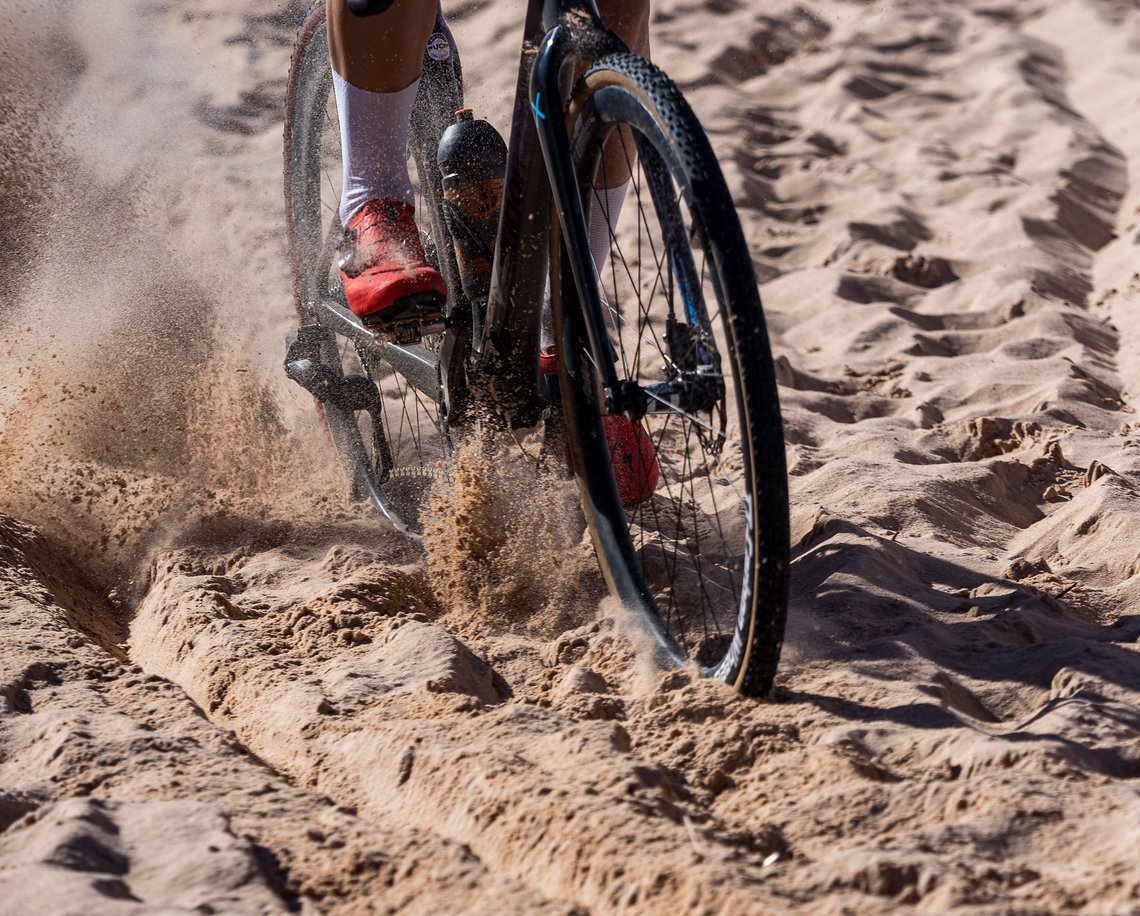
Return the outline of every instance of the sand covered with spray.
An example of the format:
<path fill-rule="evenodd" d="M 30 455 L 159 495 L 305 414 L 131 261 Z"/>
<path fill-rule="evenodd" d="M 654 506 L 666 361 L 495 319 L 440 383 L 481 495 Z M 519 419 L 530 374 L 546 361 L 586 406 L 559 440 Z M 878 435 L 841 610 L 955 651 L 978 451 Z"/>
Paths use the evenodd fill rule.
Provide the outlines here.
<path fill-rule="evenodd" d="M 280 153 L 284 80 L 302 2 L 244 12 L 218 0 L 9 9 L 0 48 L 0 913 L 741 912 L 1133 912 L 1140 909 L 1140 547 L 1138 193 L 1131 178 L 1140 156 L 1140 10 L 1114 0 L 729 2 L 657 0 L 653 54 L 680 84 L 708 129 L 740 208 L 773 336 L 786 427 L 794 538 L 789 638 L 773 698 L 754 702 L 683 672 L 656 672 L 601 584 L 571 492 L 536 473 L 518 448 L 491 463 L 468 451 L 435 496 L 424 548 L 348 506 L 310 398 L 279 369 L 293 315 L 281 210 Z M 473 104 L 505 131 L 523 4 L 450 3 Z"/>

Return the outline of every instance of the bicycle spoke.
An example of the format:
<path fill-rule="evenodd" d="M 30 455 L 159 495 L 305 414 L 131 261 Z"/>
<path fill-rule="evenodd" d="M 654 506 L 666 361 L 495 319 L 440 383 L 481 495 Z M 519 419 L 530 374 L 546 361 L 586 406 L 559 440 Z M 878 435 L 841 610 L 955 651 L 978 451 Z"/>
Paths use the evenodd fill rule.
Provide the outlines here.
<path fill-rule="evenodd" d="M 697 212 L 664 170 L 632 152 L 632 145 L 623 139 L 620 147 L 631 175 L 629 189 L 632 224 L 621 239 L 610 222 L 610 263 L 604 273 L 596 273 L 620 372 L 650 398 L 651 408 L 639 423 L 660 462 L 659 482 L 652 497 L 628 510 L 633 544 L 658 591 L 658 607 L 666 627 L 684 651 L 712 658 L 731 638 L 741 594 L 741 557 L 732 545 L 744 517 L 745 487 L 725 457 L 742 453 L 744 442 L 724 429 L 725 404 L 734 384 L 719 370 L 721 346 L 713 330 L 722 319 L 721 299 Z M 713 406 L 691 409 L 673 404 L 652 386 L 670 380 L 686 385 L 713 385 L 721 392 Z M 598 218 L 606 218 L 604 189 L 610 183 L 602 136 L 595 147 L 600 164 L 590 191 Z M 668 320 L 681 328 L 676 338 L 665 339 Z M 645 473 L 639 452 L 634 458 L 636 474 Z M 583 355 L 596 368 L 596 361 L 587 348 Z"/>

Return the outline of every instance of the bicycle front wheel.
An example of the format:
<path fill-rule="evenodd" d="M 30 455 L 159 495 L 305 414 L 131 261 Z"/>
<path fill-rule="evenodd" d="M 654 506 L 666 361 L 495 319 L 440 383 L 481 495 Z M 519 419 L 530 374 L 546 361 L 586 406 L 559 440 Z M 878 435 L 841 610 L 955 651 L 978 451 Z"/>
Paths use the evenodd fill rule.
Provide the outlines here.
<path fill-rule="evenodd" d="M 580 309 L 565 247 L 557 242 L 552 251 L 560 383 L 575 472 L 599 560 L 612 591 L 641 612 L 668 657 L 695 662 L 702 672 L 753 696 L 769 691 L 783 639 L 788 587 L 789 534 L 785 456 L 774 370 L 756 280 L 739 221 L 708 140 L 676 87 L 653 65 L 628 53 L 603 58 L 585 72 L 572 98 L 569 115 L 574 163 L 586 211 L 610 223 L 611 254 L 599 277 L 604 313 L 592 319 Z M 609 417 L 597 367 L 606 359 L 615 363 L 626 420 Z M 621 183 L 626 173 L 631 176 L 620 223 L 607 213 L 605 189 Z M 610 447 L 626 462 L 622 487 L 615 478 Z M 632 490 L 642 501 L 622 506 Z M 624 444 L 613 436 L 624 425 Z M 629 475 L 642 475 L 631 488 Z"/>

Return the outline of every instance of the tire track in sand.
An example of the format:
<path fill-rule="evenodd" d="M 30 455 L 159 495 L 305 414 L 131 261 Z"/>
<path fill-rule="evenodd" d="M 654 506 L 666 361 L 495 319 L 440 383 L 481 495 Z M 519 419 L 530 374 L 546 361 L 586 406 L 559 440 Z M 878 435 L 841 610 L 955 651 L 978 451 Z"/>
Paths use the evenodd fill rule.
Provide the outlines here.
<path fill-rule="evenodd" d="M 34 530 L 0 516 L 0 747 L 0 913 L 103 912 L 115 900 L 123 907 L 247 913 L 306 912 L 375 913 L 463 911 L 492 914 L 508 910 L 567 914 L 572 908 L 547 901 L 512 881 L 492 876 L 465 847 L 410 828 L 379 828 L 321 794 L 299 788 L 248 753 L 229 731 L 213 727 L 177 687 L 113 656 L 124 628 L 117 614 L 60 551 Z"/>
<path fill-rule="evenodd" d="M 130 656 L 145 669 L 178 683 L 218 724 L 231 729 L 248 748 L 301 784 L 353 806 L 376 825 L 409 827 L 464 843 L 494 872 L 521 880 L 541 894 L 611 911 L 625 907 L 743 912 L 751 907 L 750 887 L 762 880 L 763 862 L 783 841 L 753 843 L 722 831 L 667 772 L 630 752 L 630 735 L 604 711 L 600 721 L 581 721 L 527 700 L 527 688 L 514 677 L 511 685 L 436 622 L 439 613 L 421 568 L 390 566 L 332 549 L 321 561 L 293 562 L 289 583 L 280 580 L 272 554 L 212 564 L 226 573 L 210 572 L 192 551 L 161 557 L 131 626 Z M 293 542 L 287 550 L 311 554 L 311 545 Z M 526 674 L 541 683 L 540 663 Z M 340 584 L 328 585 L 331 568 Z M 599 689 L 578 684 L 576 693 Z"/>

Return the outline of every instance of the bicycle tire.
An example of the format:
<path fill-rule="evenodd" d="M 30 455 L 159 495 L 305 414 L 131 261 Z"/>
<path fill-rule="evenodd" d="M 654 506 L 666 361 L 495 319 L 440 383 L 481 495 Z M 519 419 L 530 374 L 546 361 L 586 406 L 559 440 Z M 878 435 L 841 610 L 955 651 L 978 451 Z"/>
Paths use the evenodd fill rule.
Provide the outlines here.
<path fill-rule="evenodd" d="M 363 348 L 338 335 L 338 318 L 355 321 L 346 306 L 334 262 L 341 229 L 337 214 L 341 165 L 327 43 L 325 3 L 320 0 L 312 6 L 297 35 L 287 86 L 284 137 L 284 186 L 291 272 L 298 320 L 301 328 L 320 328 L 319 362 L 337 378 L 363 375 L 377 387 L 387 454 L 382 462 L 370 414 L 316 401 L 353 499 L 372 501 L 399 529 L 416 532 L 424 495 L 434 479 L 441 475 L 452 447 L 440 409 L 441 391 L 431 390 L 419 379 L 419 388 L 373 348 Z M 414 155 L 418 178 L 417 211 L 434 225 L 437 207 L 424 200 L 420 189 L 430 187 L 429 163 Z M 424 346 L 438 349 L 439 339 L 425 338 Z"/>
<path fill-rule="evenodd" d="M 637 384 L 647 412 L 628 411 L 652 444 L 661 475 L 650 498 L 630 508 L 621 504 L 607 443 L 603 394 L 591 366 L 604 356 L 593 352 L 564 245 L 555 237 L 551 255 L 560 382 L 568 439 L 580 493 L 602 571 L 612 591 L 642 617 L 657 638 L 660 652 L 678 662 L 695 662 L 703 675 L 718 678 L 747 695 L 763 695 L 771 689 L 783 640 L 788 595 L 789 525 L 784 444 L 774 369 L 756 279 L 740 223 L 710 144 L 678 89 L 658 68 L 633 54 L 623 53 L 600 58 L 578 81 L 567 112 L 572 154 L 583 202 L 602 199 L 594 185 L 608 186 L 603 145 L 613 135 L 633 172 L 623 214 L 637 207 L 636 227 L 627 218 L 611 229 L 611 256 L 598 281 L 602 287 L 606 341 L 623 383 Z M 673 390 L 688 406 L 669 409 L 662 394 Z M 642 243 L 657 238 L 660 250 Z"/>

